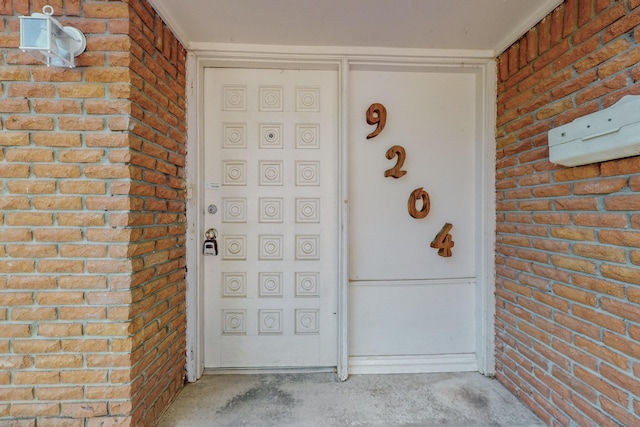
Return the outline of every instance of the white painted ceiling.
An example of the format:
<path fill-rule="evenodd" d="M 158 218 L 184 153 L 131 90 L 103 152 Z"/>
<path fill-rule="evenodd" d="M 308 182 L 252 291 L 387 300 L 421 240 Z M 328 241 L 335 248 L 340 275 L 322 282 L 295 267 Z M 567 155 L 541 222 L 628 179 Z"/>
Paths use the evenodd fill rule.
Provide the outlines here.
<path fill-rule="evenodd" d="M 483 50 L 498 55 L 563 1 L 561 0 L 149 0 L 152 5 L 189 49 L 206 49 L 217 44 L 249 44 L 293 46 L 369 47 L 396 48 Z"/>

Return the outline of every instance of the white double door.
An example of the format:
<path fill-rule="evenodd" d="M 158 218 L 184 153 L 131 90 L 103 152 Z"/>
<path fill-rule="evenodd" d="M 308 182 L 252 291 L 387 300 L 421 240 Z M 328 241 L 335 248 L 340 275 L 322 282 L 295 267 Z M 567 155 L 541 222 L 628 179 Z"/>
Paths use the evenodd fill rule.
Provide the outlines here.
<path fill-rule="evenodd" d="M 341 285 L 338 273 L 338 220 L 343 201 L 339 201 L 339 88 L 337 72 L 213 68 L 205 70 L 204 229 L 217 228 L 218 256 L 204 256 L 205 368 L 307 367 L 337 366 L 338 290 Z M 350 372 L 400 372 L 476 370 L 477 304 L 476 266 L 480 241 L 477 224 L 477 162 L 478 78 L 472 71 L 435 69 L 411 72 L 358 70 L 349 72 L 348 151 L 348 265 L 349 283 L 348 328 Z M 376 102 L 387 107 L 386 127 L 374 138 L 365 138 L 376 126 L 366 123 L 366 110 Z M 427 217 L 414 219 L 407 210 L 410 194 L 421 187 L 429 197 L 430 207 Z M 443 257 L 430 244 L 447 222 L 454 243 L 451 256 Z M 385 174 L 399 159 L 384 156 L 392 146 L 401 146 L 406 153 L 401 169 L 408 173 L 396 179 Z M 423 209 L 421 200 L 413 207 Z M 205 212 L 212 205 L 215 213 Z"/>
<path fill-rule="evenodd" d="M 204 173 L 205 229 L 216 228 L 218 256 L 204 256 L 205 279 L 204 294 L 205 368 L 322 367 L 337 366 L 337 217 L 338 83 L 335 71 L 260 70 L 221 68 L 210 68 L 205 70 L 204 140 Z"/>

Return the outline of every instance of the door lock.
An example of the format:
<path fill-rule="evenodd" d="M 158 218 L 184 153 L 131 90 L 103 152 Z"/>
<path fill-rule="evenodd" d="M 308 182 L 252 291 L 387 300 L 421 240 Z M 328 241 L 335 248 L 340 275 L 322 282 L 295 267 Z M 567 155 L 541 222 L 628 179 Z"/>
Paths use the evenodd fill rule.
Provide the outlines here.
<path fill-rule="evenodd" d="M 218 256 L 218 246 L 216 238 L 217 236 L 217 230 L 214 228 L 209 228 L 205 233 L 205 237 L 206 239 L 203 244 L 203 254 L 207 256 Z"/>

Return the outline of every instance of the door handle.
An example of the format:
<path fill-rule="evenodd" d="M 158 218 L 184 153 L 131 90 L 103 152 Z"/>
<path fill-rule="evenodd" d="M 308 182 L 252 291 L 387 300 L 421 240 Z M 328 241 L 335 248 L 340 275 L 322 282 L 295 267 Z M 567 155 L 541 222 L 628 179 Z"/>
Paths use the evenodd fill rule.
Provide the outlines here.
<path fill-rule="evenodd" d="M 205 233 L 205 238 L 211 240 L 216 239 L 218 234 L 218 233 L 217 229 L 213 228 L 209 228 Z"/>

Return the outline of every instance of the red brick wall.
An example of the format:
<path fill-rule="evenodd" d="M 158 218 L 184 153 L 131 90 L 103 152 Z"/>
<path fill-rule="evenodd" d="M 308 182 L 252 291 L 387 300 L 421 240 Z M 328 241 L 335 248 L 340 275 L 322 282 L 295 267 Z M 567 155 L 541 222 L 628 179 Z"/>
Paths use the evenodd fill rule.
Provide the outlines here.
<path fill-rule="evenodd" d="M 132 291 L 131 319 L 133 326 L 132 376 L 134 420 L 142 419 L 142 426 L 151 426 L 184 384 L 186 353 L 185 257 L 186 223 L 184 193 L 184 172 L 186 148 L 186 68 L 186 52 L 145 0 L 129 0 L 129 34 L 131 38 L 131 53 L 129 67 L 131 71 L 131 109 L 128 160 L 134 179 L 128 192 L 137 203 L 134 213 L 129 215 L 128 225 L 140 231 L 130 246 L 129 255 L 136 264 L 135 272 L 128 284 Z"/>
<path fill-rule="evenodd" d="M 570 168 L 549 163 L 547 133 L 550 129 L 611 105 L 626 94 L 640 94 L 640 0 L 567 0 L 499 57 L 498 107 L 497 222 L 496 290 L 497 306 L 497 378 L 550 425 L 640 425 L 640 213 L 640 156 Z"/>
<path fill-rule="evenodd" d="M 185 352 L 184 168 L 185 150 L 185 50 L 144 0 L 110 1 L 50 0 L 0 0 L 0 295 L 0 421 L 21 420 L 25 426 L 63 425 L 74 426 L 115 425 L 151 425 L 183 385 Z M 78 69 L 47 68 L 19 50 L 19 15 L 40 11 L 47 2 L 53 6 L 61 23 L 79 27 L 87 36 L 87 51 L 77 58 Z"/>

